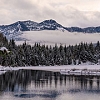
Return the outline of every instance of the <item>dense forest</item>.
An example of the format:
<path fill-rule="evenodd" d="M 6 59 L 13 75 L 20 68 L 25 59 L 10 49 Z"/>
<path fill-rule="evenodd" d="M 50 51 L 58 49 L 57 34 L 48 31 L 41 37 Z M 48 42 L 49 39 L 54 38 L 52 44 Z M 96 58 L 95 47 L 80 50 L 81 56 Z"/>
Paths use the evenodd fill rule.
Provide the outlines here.
<path fill-rule="evenodd" d="M 57 43 L 53 48 L 52 46 L 42 45 L 38 43 L 35 43 L 34 46 L 32 46 L 26 43 L 26 42 L 21 45 L 16 45 L 14 40 L 12 39 L 8 41 L 5 36 L 2 35 L 4 34 L 0 34 L 0 49 L 1 47 L 5 47 L 10 51 L 9 53 L 0 51 L 0 65 L 5 66 L 35 66 L 44 65 L 48 66 L 61 65 L 76 65 L 84 63 L 90 62 L 90 64 L 98 64 L 100 63 L 99 58 L 100 60 L 100 45 L 99 41 L 96 43 L 95 44 L 91 43 L 89 44 L 85 43 L 81 43 L 77 45 L 77 44 L 73 46 L 62 46 L 64 45 L 57 46 Z"/>

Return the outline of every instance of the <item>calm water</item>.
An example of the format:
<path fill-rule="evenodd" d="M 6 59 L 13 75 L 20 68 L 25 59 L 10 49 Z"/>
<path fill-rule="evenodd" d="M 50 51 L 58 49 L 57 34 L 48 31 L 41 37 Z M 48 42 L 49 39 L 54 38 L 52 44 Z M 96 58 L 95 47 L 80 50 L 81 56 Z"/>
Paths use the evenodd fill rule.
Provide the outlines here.
<path fill-rule="evenodd" d="M 49 72 L 41 71 L 37 71 L 19 70 L 21 71 L 8 72 L 2 75 L 0 75 L 0 100 L 100 100 L 100 77 L 86 76 L 67 76 L 61 75 L 58 73 Z"/>

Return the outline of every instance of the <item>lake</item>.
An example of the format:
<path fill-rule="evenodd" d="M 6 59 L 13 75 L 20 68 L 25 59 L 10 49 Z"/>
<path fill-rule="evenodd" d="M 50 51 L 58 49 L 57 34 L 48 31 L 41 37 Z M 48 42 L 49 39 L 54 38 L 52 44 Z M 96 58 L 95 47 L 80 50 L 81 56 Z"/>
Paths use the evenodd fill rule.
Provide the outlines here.
<path fill-rule="evenodd" d="M 56 72 L 42 71 L 23 70 L 18 70 L 20 71 L 5 72 L 7 73 L 0 75 L 0 100 L 99 100 L 100 98 L 100 77 L 98 76 L 76 76 L 70 75 L 72 76 L 61 75 L 61 74 Z"/>

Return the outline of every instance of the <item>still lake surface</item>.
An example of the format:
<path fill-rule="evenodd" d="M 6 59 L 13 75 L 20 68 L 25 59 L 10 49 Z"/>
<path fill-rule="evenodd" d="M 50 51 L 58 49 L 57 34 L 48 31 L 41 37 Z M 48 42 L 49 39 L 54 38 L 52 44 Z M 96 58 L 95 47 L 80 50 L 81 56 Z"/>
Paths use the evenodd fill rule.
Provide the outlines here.
<path fill-rule="evenodd" d="M 41 71 L 23 70 L 18 70 L 20 71 L 7 72 L 4 74 L 0 75 L 0 100 L 100 100 L 100 76 L 70 76 L 62 75 L 59 73 L 49 72 L 45 71 Z"/>

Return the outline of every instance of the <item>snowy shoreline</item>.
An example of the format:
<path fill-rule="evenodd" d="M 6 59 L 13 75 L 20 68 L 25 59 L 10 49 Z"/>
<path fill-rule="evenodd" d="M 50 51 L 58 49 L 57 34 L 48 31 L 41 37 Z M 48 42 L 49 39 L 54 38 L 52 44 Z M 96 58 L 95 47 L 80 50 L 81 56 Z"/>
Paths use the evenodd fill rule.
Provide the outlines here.
<path fill-rule="evenodd" d="M 73 69 L 77 69 L 81 70 L 85 69 L 90 70 L 100 70 L 100 65 L 63 65 L 61 66 L 33 66 L 19 67 L 8 67 L 0 66 L 0 71 L 4 71 L 17 70 L 23 69 L 28 70 L 39 70 L 50 71 L 59 72 L 60 70 L 69 69 L 67 70 Z"/>
<path fill-rule="evenodd" d="M 33 66 L 19 67 L 8 67 L 0 66 L 0 75 L 4 74 L 8 71 L 21 70 L 38 70 L 49 71 L 56 72 L 60 72 L 60 74 L 69 75 L 99 75 L 100 77 L 100 65 L 64 65 L 60 66 Z"/>
<path fill-rule="evenodd" d="M 63 65 L 61 66 L 32 66 L 22 67 L 18 67 L 18 69 L 22 69 L 33 70 L 42 70 L 49 71 L 53 71 L 56 72 L 54 71 L 59 72 L 61 70 L 67 69 L 71 70 L 69 69 L 77 69 L 81 70 L 85 69 L 90 70 L 100 70 L 100 65 Z"/>

